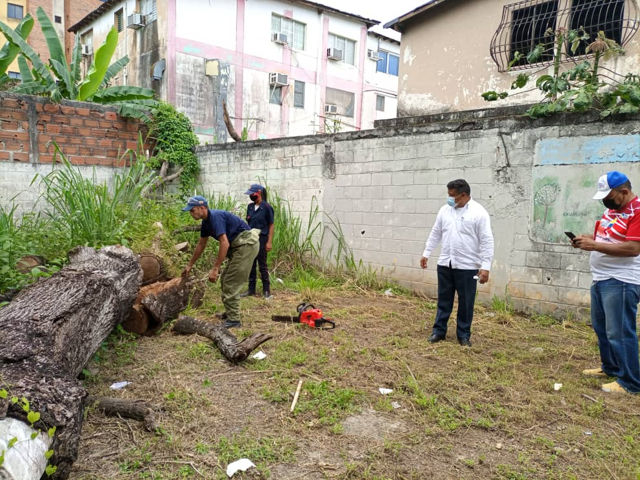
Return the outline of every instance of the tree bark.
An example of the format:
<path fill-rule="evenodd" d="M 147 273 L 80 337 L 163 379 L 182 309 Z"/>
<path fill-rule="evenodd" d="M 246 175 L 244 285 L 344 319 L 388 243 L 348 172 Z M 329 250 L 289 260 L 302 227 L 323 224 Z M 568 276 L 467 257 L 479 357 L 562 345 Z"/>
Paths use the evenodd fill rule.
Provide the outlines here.
<path fill-rule="evenodd" d="M 241 137 L 236 131 L 232 123 L 227 110 L 226 104 L 223 100 L 223 119 L 228 131 L 230 135 L 234 140 L 238 142 L 242 141 Z"/>
<path fill-rule="evenodd" d="M 178 320 L 174 325 L 173 330 L 178 333 L 183 334 L 191 334 L 196 333 L 212 340 L 224 356 L 230 361 L 234 363 L 238 363 L 246 359 L 253 350 L 263 343 L 272 338 L 272 336 L 267 334 L 255 334 L 250 336 L 239 342 L 233 334 L 221 324 L 215 324 L 187 316 L 181 315 Z"/>
<path fill-rule="evenodd" d="M 87 394 L 77 378 L 87 362 L 116 325 L 128 315 L 139 288 L 142 272 L 136 256 L 127 248 L 120 246 L 109 246 L 98 251 L 87 247 L 76 248 L 70 254 L 70 264 L 59 272 L 24 289 L 5 307 L 0 310 L 0 386 L 14 396 L 28 399 L 32 410 L 42 414 L 35 427 L 45 432 L 52 426 L 57 427 L 52 447 L 55 453 L 49 462 L 58 467 L 53 479 L 66 479 L 76 458 L 85 402 Z M 26 414 L 19 403 L 15 405 L 5 401 L 4 407 L 0 405 L 0 413 L 5 411 L 7 416 L 27 423 Z M 0 466 L 0 479 L 4 477 Z"/>

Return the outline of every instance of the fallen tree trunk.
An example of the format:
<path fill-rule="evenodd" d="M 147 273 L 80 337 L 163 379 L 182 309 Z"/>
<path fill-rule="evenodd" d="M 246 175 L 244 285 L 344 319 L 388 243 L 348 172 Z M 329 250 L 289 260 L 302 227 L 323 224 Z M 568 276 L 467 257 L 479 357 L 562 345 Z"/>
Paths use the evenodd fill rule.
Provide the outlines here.
<path fill-rule="evenodd" d="M 108 397 L 90 397 L 88 404 L 95 404 L 96 408 L 108 416 L 115 416 L 142 421 L 145 429 L 150 432 L 155 432 L 157 427 L 155 420 L 154 410 L 145 402 L 141 400 L 127 400 Z"/>
<path fill-rule="evenodd" d="M 215 324 L 187 316 L 181 315 L 173 327 L 174 331 L 181 334 L 198 334 L 212 340 L 224 356 L 230 361 L 234 363 L 238 363 L 246 359 L 251 352 L 257 347 L 273 337 L 267 334 L 254 334 L 239 342 L 233 334 L 221 324 Z"/>
<path fill-rule="evenodd" d="M 127 248 L 120 246 L 110 246 L 97 251 L 87 247 L 75 248 L 70 254 L 70 264 L 59 272 L 26 288 L 0 311 L 0 389 L 6 389 L 11 396 L 28 399 L 31 410 L 40 414 L 40 418 L 33 426 L 45 432 L 54 425 L 56 429 L 51 448 L 55 451 L 50 463 L 58 467 L 52 479 L 66 479 L 77 456 L 84 409 L 87 394 L 77 378 L 88 361 L 109 334 L 128 314 L 138 291 L 142 273 L 136 256 Z M 20 402 L 15 404 L 0 400 L 0 418 L 9 417 L 30 424 Z M 10 477 L 7 457 L 4 465 L 0 467 L 0 477 L 18 480 L 38 480 L 43 472 L 33 477 Z"/>

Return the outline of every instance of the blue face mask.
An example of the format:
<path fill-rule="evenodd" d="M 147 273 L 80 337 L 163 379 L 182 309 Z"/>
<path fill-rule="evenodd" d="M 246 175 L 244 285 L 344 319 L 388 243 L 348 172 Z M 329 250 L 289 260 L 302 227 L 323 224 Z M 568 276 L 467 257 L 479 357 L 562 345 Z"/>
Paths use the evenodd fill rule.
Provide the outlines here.
<path fill-rule="evenodd" d="M 447 199 L 447 204 L 452 207 L 455 207 L 456 202 L 455 201 L 455 197 L 448 196 Z"/>

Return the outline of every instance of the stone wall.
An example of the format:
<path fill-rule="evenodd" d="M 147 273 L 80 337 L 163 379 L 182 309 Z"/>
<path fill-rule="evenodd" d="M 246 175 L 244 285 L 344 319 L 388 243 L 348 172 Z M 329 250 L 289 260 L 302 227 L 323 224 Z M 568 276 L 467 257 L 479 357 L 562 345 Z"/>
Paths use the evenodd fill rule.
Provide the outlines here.
<path fill-rule="evenodd" d="M 91 103 L 64 101 L 59 104 L 53 103 L 44 98 L 0 92 L 0 203 L 6 206 L 13 197 L 20 195 L 18 202 L 23 210 L 29 208 L 34 204 L 38 194 L 37 186 L 30 184 L 36 174 L 50 171 L 54 157 L 54 141 L 71 163 L 86 171 L 87 175 L 95 174 L 100 180 L 108 179 L 115 168 L 124 166 L 123 154 L 129 149 L 136 150 L 139 133 L 143 127 L 138 121 L 118 117 L 116 108 Z"/>
<path fill-rule="evenodd" d="M 491 215 L 496 247 L 490 283 L 479 288 L 480 300 L 508 296 L 518 309 L 557 314 L 580 311 L 588 305 L 589 270 L 587 253 L 575 251 L 564 238 L 564 230 L 590 234 L 604 207 L 591 199 L 598 176 L 611 169 L 624 170 L 633 181 L 640 178 L 640 116 L 602 122 L 596 114 L 564 115 L 533 121 L 521 115 L 527 107 L 514 107 L 380 121 L 376 130 L 199 147 L 198 152 L 203 169 L 202 180 L 206 187 L 220 193 L 229 193 L 246 202 L 243 192 L 254 181 L 264 182 L 291 202 L 293 208 L 304 220 L 314 198 L 323 211 L 339 222 L 355 256 L 406 286 L 436 296 L 436 255 L 431 258 L 427 272 L 418 268 L 425 241 L 447 194 L 445 183 L 456 178 L 466 178 L 472 186 L 472 197 L 485 206 Z"/>

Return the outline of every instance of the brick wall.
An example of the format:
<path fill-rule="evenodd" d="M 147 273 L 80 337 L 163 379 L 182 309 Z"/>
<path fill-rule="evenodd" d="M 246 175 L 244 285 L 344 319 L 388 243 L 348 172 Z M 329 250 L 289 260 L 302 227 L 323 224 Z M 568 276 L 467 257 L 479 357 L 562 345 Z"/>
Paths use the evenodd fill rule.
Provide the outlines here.
<path fill-rule="evenodd" d="M 446 202 L 446 183 L 457 178 L 466 178 L 472 187 L 472 196 L 490 212 L 496 245 L 490 282 L 478 290 L 481 301 L 508 296 L 518 309 L 561 315 L 568 311 L 584 314 L 589 304 L 589 254 L 572 249 L 562 231 L 573 230 L 576 234 L 593 232 L 593 226 L 604 207 L 591 199 L 598 176 L 612 168 L 626 172 L 634 183 L 640 181 L 640 116 L 604 122 L 596 115 L 568 115 L 533 121 L 521 115 L 526 106 L 380 121 L 376 130 L 198 147 L 205 188 L 247 201 L 243 193 L 250 184 L 262 180 L 289 200 L 302 219 L 306 219 L 313 197 L 332 219 L 339 221 L 346 239 L 357 258 L 407 286 L 435 297 L 437 255 L 432 255 L 427 272 L 419 268 L 420 257 L 439 208 Z M 546 210 L 543 223 L 536 194 L 544 184 L 557 185 L 558 194 L 554 205 Z"/>
<path fill-rule="evenodd" d="M 96 174 L 99 179 L 108 179 L 116 168 L 124 166 L 123 154 L 128 149 L 136 150 L 139 133 L 144 126 L 136 120 L 119 118 L 114 107 L 81 102 L 64 101 L 58 105 L 44 98 L 0 92 L 0 203 L 6 204 L 16 195 L 22 195 L 18 204 L 25 210 L 36 202 L 38 190 L 30 184 L 35 175 L 50 170 L 55 150 L 54 141 L 72 164 L 86 170 L 87 175 Z"/>

